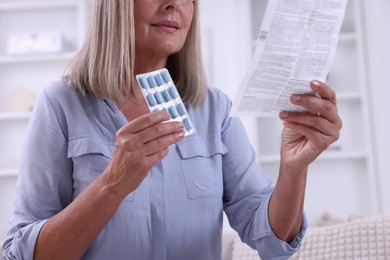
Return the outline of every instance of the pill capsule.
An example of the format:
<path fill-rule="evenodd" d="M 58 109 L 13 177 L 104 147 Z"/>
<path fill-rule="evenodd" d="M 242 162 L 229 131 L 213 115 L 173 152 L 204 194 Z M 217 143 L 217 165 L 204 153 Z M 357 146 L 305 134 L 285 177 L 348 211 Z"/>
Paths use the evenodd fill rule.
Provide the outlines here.
<path fill-rule="evenodd" d="M 153 94 L 155 95 L 154 96 L 158 104 L 160 104 L 164 103 L 163 96 L 162 98 L 161 92 L 157 92 Z"/>
<path fill-rule="evenodd" d="M 168 89 L 170 95 L 172 99 L 176 99 L 179 95 L 178 91 L 177 91 L 176 87 L 173 86 Z"/>
<path fill-rule="evenodd" d="M 184 118 L 186 119 L 183 119 L 183 121 L 185 128 L 187 131 L 191 131 L 192 130 L 192 126 L 189 119 L 188 118 Z"/>
<path fill-rule="evenodd" d="M 162 93 L 163 98 L 165 102 L 169 102 L 171 100 L 170 95 L 169 95 L 167 90 L 164 90 L 160 93 Z"/>
<path fill-rule="evenodd" d="M 156 74 L 155 77 L 156 83 L 157 81 L 158 86 L 160 86 L 164 85 L 164 81 L 161 75 L 162 74 Z"/>
<path fill-rule="evenodd" d="M 172 106 L 168 108 L 169 113 L 172 119 L 174 119 L 178 117 L 178 114 L 174 106 Z"/>
<path fill-rule="evenodd" d="M 181 116 L 184 116 L 186 114 L 186 110 L 184 105 L 183 103 L 179 103 L 176 107 L 177 110 Z"/>
<path fill-rule="evenodd" d="M 167 83 L 171 82 L 173 81 L 168 71 L 169 70 L 163 70 L 161 73 L 162 77 L 166 84 Z"/>
<path fill-rule="evenodd" d="M 153 94 L 149 94 L 146 96 L 149 106 L 153 107 L 154 106 L 157 104 L 156 101 L 156 100 Z"/>
<path fill-rule="evenodd" d="M 151 88 L 155 88 L 157 85 L 157 83 L 154 76 L 152 75 L 151 75 L 147 77 L 147 79 Z"/>
<path fill-rule="evenodd" d="M 149 84 L 146 78 L 147 77 L 140 77 L 139 80 L 139 82 L 142 88 L 146 90 L 150 88 Z"/>

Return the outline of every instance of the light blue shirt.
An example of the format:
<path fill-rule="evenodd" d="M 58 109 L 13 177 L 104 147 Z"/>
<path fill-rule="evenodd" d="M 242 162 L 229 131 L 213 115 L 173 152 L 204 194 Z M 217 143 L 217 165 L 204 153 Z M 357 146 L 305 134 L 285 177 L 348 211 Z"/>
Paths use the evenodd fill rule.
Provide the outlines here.
<path fill-rule="evenodd" d="M 196 134 L 188 136 L 182 141 L 169 147 L 169 154 L 159 163 L 155 165 L 139 187 L 127 196 L 113 217 L 91 245 L 82 259 L 101 260 L 113 259 L 156 260 L 221 260 L 221 242 L 223 210 L 227 213 L 230 225 L 239 233 L 242 240 L 257 250 L 263 259 L 286 259 L 299 248 L 306 226 L 306 219 L 303 220 L 302 230 L 290 244 L 279 240 L 271 229 L 268 219 L 268 206 L 273 187 L 270 179 L 256 163 L 256 157 L 239 119 L 229 117 L 231 101 L 217 89 L 209 89 L 205 100 L 200 107 L 187 109 L 196 129 Z M 64 82 L 56 82 L 45 89 L 40 96 L 29 123 L 22 159 L 15 203 L 15 211 L 10 221 L 11 227 L 4 245 L 5 259 L 32 259 L 38 234 L 45 221 L 66 207 L 106 168 L 112 157 L 116 132 L 128 121 L 113 102 L 89 96 L 83 96 Z"/>

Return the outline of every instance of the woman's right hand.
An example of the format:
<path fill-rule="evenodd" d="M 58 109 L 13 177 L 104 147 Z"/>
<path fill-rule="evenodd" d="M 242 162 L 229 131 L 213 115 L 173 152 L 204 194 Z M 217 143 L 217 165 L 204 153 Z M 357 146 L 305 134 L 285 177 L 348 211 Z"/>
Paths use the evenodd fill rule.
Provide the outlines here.
<path fill-rule="evenodd" d="M 177 142 L 184 138 L 184 127 L 182 122 L 163 122 L 169 120 L 169 115 L 163 111 L 148 113 L 137 118 L 131 121 L 116 132 L 116 141 L 112 160 L 105 171 L 106 179 L 109 185 L 120 199 L 124 199 L 128 194 L 136 189 L 147 175 L 152 167 L 166 156 L 168 152 L 168 146 Z"/>

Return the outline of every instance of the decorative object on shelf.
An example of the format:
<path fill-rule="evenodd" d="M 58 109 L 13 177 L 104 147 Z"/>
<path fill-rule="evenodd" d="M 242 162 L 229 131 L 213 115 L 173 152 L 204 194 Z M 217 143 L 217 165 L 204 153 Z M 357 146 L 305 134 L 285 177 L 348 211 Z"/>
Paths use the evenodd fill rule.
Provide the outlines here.
<path fill-rule="evenodd" d="M 338 224 L 343 222 L 343 220 L 339 218 L 332 216 L 331 213 L 327 212 L 325 212 L 313 223 L 313 227 L 314 226 L 320 227 L 333 225 Z"/>
<path fill-rule="evenodd" d="M 33 54 L 50 53 L 60 53 L 63 49 L 61 33 L 59 32 L 32 32 L 30 33 L 18 33 L 12 34 L 7 37 L 7 53 L 11 55 Z"/>
<path fill-rule="evenodd" d="M 9 169 L 15 169 L 19 167 L 19 160 L 16 158 L 11 158 L 7 163 L 6 168 Z"/>
<path fill-rule="evenodd" d="M 7 96 L 7 108 L 11 111 L 17 112 L 25 111 L 23 112 L 30 111 L 31 111 L 35 103 L 36 98 L 36 94 L 27 88 L 23 87 L 18 87 L 20 88 L 14 88 L 12 91 L 11 90 Z"/>

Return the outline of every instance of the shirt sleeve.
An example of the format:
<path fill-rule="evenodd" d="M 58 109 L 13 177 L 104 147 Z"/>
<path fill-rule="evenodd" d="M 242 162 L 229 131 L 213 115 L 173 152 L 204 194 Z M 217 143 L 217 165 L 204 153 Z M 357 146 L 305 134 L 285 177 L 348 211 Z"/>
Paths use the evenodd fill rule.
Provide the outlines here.
<path fill-rule="evenodd" d="M 223 159 L 224 181 L 224 208 L 230 224 L 238 233 L 242 241 L 257 251 L 262 259 L 286 259 L 296 252 L 300 247 L 307 225 L 306 217 L 303 218 L 301 230 L 290 244 L 277 238 L 270 225 L 268 217 L 268 207 L 273 188 L 273 184 L 269 177 L 256 162 L 256 155 L 248 139 L 243 126 L 238 118 L 229 117 L 230 107 L 230 102 L 225 110 L 227 111 L 222 130 L 222 139 L 228 150 Z"/>
<path fill-rule="evenodd" d="M 65 125 L 62 114 L 58 106 L 52 105 L 45 90 L 40 96 L 34 108 L 33 114 L 28 126 L 23 148 L 19 175 L 17 183 L 17 191 L 14 202 L 14 211 L 10 221 L 10 228 L 3 246 L 3 252 L 5 259 L 33 259 L 34 251 L 37 238 L 42 227 L 48 219 L 66 207 L 72 201 L 72 163 L 67 157 L 67 152 L 66 129 L 60 125 Z"/>

